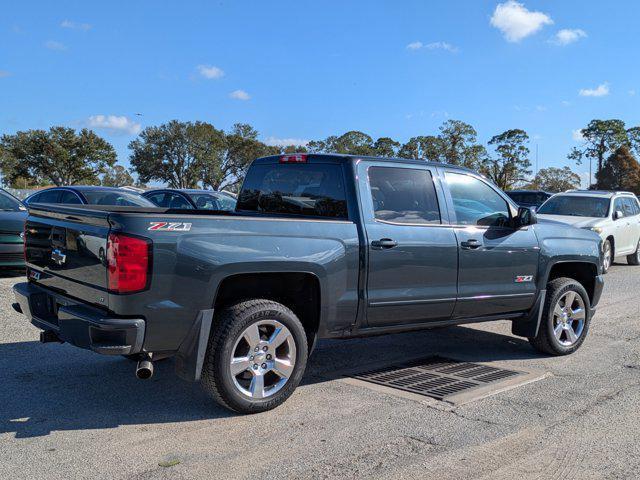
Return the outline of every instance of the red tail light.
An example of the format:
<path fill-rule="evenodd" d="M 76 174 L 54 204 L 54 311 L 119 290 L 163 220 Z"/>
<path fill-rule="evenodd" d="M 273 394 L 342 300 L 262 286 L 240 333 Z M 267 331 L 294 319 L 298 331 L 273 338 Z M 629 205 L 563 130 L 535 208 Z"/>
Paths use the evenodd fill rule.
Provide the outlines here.
<path fill-rule="evenodd" d="M 284 155 L 280 157 L 280 163 L 306 163 L 307 161 L 307 155 L 305 154 L 293 154 L 289 155 Z"/>
<path fill-rule="evenodd" d="M 108 286 L 109 290 L 115 293 L 129 293 L 144 290 L 147 286 L 149 280 L 151 253 L 151 241 L 149 240 L 115 233 L 109 235 L 107 243 L 107 250 Z"/>

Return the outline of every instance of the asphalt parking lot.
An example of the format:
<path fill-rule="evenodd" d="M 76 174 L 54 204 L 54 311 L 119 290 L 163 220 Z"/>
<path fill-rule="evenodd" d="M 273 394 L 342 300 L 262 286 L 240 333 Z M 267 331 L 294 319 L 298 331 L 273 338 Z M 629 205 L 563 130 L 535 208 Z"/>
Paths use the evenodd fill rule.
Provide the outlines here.
<path fill-rule="evenodd" d="M 619 264 L 608 273 L 602 301 L 585 345 L 574 355 L 560 359 L 538 355 L 525 340 L 511 336 L 508 321 L 364 339 L 321 342 L 312 357 L 304 383 L 286 403 L 274 411 L 252 416 L 236 416 L 210 402 L 196 386 L 177 379 L 171 361 L 159 363 L 154 378 L 143 383 L 134 377 L 134 364 L 122 358 L 103 357 L 65 345 L 38 343 L 38 331 L 11 309 L 11 286 L 23 277 L 7 275 L 0 279 L 0 479 L 10 479 L 303 478 L 403 478 L 462 479 L 561 478 L 565 479 L 636 478 L 640 477 L 640 347 L 640 268 Z M 336 374 L 345 368 L 435 353 L 460 359 L 551 372 L 547 378 L 455 408 L 434 400 L 417 401 L 345 383 Z"/>

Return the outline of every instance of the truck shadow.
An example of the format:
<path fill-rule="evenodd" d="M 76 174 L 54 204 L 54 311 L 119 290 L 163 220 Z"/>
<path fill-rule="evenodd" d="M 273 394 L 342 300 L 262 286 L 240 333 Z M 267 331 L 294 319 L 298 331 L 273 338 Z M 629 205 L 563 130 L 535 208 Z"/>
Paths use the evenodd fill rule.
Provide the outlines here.
<path fill-rule="evenodd" d="M 54 431 L 116 428 L 122 425 L 138 425 L 144 429 L 149 424 L 210 420 L 230 417 L 234 414 L 218 406 L 202 392 L 199 385 L 182 381 L 175 375 L 173 361 L 157 362 L 155 377 L 146 381 L 137 380 L 134 375 L 135 363 L 119 357 L 104 357 L 66 345 L 17 342 L 0 345 L 0 433 L 14 433 L 16 438 L 44 436 Z M 448 328 L 361 339 L 322 341 L 310 359 L 303 384 L 309 385 L 338 378 L 343 370 L 360 366 L 364 369 L 370 364 L 436 354 L 472 361 L 481 361 L 534 358 L 539 357 L 525 340 L 506 335 L 463 327 Z"/>

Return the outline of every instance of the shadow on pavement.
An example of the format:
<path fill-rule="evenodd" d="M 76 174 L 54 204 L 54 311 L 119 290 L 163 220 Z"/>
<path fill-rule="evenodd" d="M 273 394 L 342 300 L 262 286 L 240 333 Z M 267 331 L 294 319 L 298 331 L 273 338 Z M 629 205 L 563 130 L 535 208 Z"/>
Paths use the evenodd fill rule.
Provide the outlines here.
<path fill-rule="evenodd" d="M 149 381 L 138 381 L 134 375 L 135 363 L 119 357 L 105 357 L 67 345 L 20 342 L 0 344 L 0 433 L 14 433 L 17 438 L 42 436 L 54 431 L 114 428 L 123 425 L 139 425 L 225 418 L 235 415 L 218 406 L 201 391 L 199 385 L 183 381 L 175 375 L 172 360 L 157 363 L 155 376 Z M 540 358 L 525 340 L 507 335 L 464 327 L 449 328 L 358 339 L 322 341 L 310 359 L 303 383 L 307 385 L 337 379 L 346 368 L 365 367 L 370 364 L 437 354 L 474 362 Z"/>
<path fill-rule="evenodd" d="M 26 271 L 25 273 L 25 269 L 19 269 L 3 267 L 0 267 L 0 279 L 5 278 L 14 278 L 19 279 L 19 277 L 25 277 Z"/>

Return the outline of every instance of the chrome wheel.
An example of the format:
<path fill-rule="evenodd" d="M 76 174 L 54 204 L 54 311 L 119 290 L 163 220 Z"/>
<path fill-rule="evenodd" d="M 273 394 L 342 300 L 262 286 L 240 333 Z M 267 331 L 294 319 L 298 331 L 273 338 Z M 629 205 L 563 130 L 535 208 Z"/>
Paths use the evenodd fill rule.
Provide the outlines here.
<path fill-rule="evenodd" d="M 275 320 L 262 320 L 251 325 L 243 331 L 235 343 L 229 365 L 231 375 L 236 388 L 243 394 L 254 399 L 261 399 L 272 396 L 283 388 L 293 373 L 296 359 L 296 348 L 294 339 L 289 329 L 283 324 Z"/>
<path fill-rule="evenodd" d="M 574 291 L 570 290 L 560 297 L 553 311 L 553 329 L 555 337 L 561 345 L 568 347 L 574 345 L 580 338 L 584 330 L 586 315 L 585 303 L 581 295 Z"/>
<path fill-rule="evenodd" d="M 607 271 L 611 265 L 612 261 L 612 254 L 611 245 L 609 241 L 606 241 L 603 247 L 603 271 Z"/>

